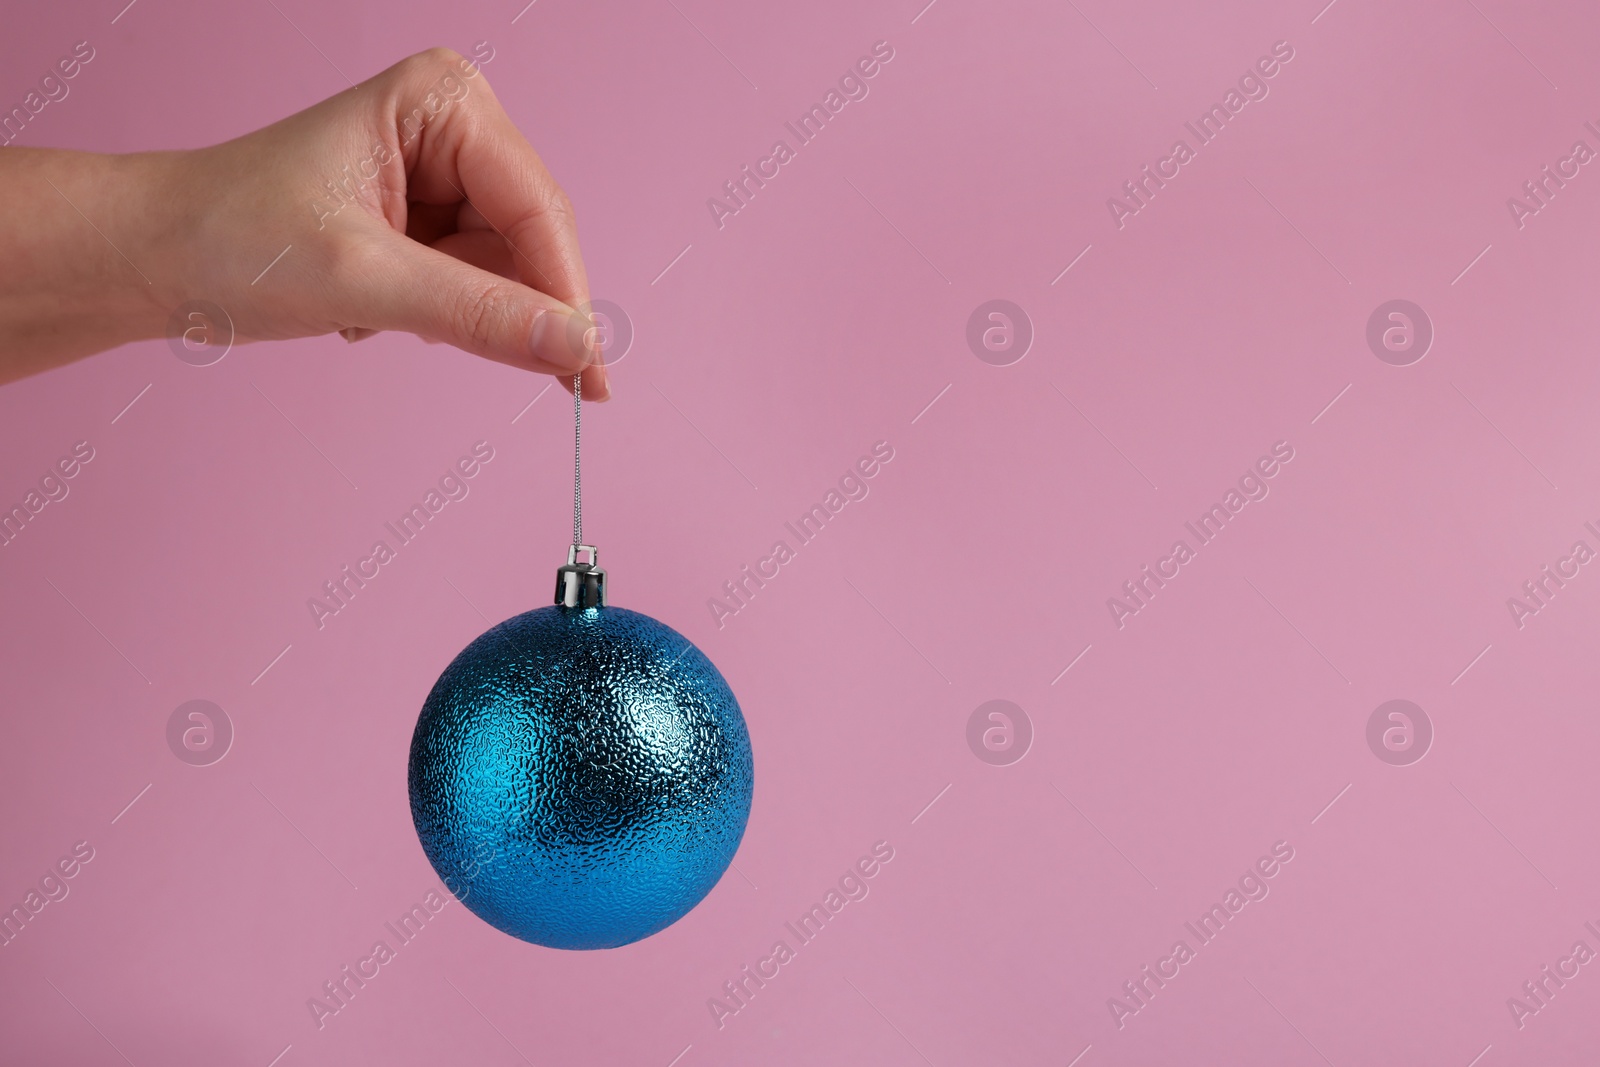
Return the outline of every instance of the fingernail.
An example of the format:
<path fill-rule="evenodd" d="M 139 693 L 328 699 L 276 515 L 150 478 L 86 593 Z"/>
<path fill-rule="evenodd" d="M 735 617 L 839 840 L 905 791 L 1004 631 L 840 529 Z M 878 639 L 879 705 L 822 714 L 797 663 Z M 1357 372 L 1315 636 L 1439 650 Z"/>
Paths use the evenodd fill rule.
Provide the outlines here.
<path fill-rule="evenodd" d="M 572 366 L 574 359 L 573 329 L 570 315 L 542 309 L 536 312 L 530 333 L 530 351 L 535 358 L 549 364 L 560 367 Z M 580 355 L 577 360 L 580 364 L 587 361 Z"/>
<path fill-rule="evenodd" d="M 575 363 L 580 367 L 597 364 L 598 358 L 590 344 L 590 331 L 592 324 L 583 316 L 573 313 L 542 310 L 537 313 L 531 329 L 530 344 L 534 357 L 551 364 L 570 367 Z"/>

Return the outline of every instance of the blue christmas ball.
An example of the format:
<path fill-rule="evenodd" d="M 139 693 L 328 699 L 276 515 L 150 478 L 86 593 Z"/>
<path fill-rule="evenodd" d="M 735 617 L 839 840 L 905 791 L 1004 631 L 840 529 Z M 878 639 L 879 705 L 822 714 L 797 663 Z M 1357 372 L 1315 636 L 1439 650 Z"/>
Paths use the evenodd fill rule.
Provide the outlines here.
<path fill-rule="evenodd" d="M 753 788 L 752 754 L 744 720 L 734 695 L 714 665 L 683 635 L 647 616 L 618 607 L 567 607 L 557 604 L 510 618 L 474 640 L 439 677 L 420 713 L 410 750 L 409 787 L 414 824 L 425 852 L 448 889 L 484 921 L 522 940 L 563 949 L 610 948 L 634 942 L 668 927 L 703 899 L 731 863 L 747 823 Z"/>

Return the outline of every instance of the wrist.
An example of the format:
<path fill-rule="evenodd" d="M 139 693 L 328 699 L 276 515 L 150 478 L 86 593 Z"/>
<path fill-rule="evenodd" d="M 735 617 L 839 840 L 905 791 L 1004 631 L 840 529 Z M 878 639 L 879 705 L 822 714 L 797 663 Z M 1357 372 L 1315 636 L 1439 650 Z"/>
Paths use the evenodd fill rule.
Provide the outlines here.
<path fill-rule="evenodd" d="M 102 157 L 100 205 L 110 223 L 94 222 L 104 233 L 98 236 L 102 263 L 99 272 L 101 299 L 118 335 L 116 344 L 159 338 L 165 334 L 171 314 L 184 299 L 181 268 L 186 240 L 182 209 L 184 195 L 184 165 L 188 152 L 154 152 Z"/>
<path fill-rule="evenodd" d="M 27 206 L 0 219 L 0 246 L 9 249 L 0 270 L 0 381 L 10 380 L 132 341 L 163 335 L 170 289 L 164 284 L 172 226 L 162 207 L 161 185 L 170 182 L 172 161 L 158 155 L 116 156 L 68 151 L 7 148 L 0 160 L 0 189 L 10 201 Z"/>

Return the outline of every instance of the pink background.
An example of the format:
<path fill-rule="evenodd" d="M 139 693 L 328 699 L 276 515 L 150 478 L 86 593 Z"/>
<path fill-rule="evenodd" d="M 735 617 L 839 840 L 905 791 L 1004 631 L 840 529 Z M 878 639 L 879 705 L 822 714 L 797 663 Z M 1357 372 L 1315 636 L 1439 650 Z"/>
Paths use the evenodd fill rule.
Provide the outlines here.
<path fill-rule="evenodd" d="M 0 103 L 9 108 L 78 39 L 98 55 L 17 142 L 113 151 L 208 144 L 269 123 L 417 50 L 491 42 L 487 78 L 575 200 L 595 293 L 628 309 L 638 340 L 613 373 L 617 400 L 586 412 L 588 533 L 603 547 L 616 601 L 676 626 L 718 662 L 745 708 L 757 761 L 756 801 L 737 865 L 689 917 L 640 945 L 583 955 L 514 942 L 453 903 L 319 1031 L 305 1003 L 437 883 L 410 826 L 404 767 L 414 716 L 437 673 L 485 624 L 546 602 L 569 522 L 570 410 L 535 377 L 402 336 L 246 346 L 206 369 L 180 363 L 162 341 L 128 347 L 0 390 L 0 502 L 9 507 L 78 439 L 97 456 L 0 557 L 5 732 L 0 751 L 0 904 L 9 909 L 80 839 L 96 856 L 0 955 L 0 1060 L 76 1064 L 706 1064 L 1575 1064 L 1600 1041 L 1600 968 L 1588 965 L 1519 1030 L 1505 1002 L 1600 923 L 1595 632 L 1600 580 L 1589 566 L 1519 630 L 1505 602 L 1600 520 L 1596 275 L 1600 177 L 1585 170 L 1519 230 L 1504 203 L 1600 120 L 1599 14 L 1584 4 L 1487 1 L 1143 4 L 937 1 L 756 5 L 706 1 L 506 4 L 199 3 L 113 0 L 11 10 L 0 46 Z M 305 603 L 480 438 L 497 452 L 470 490 L 320 632 Z M 880 38 L 896 51 L 870 88 L 720 231 L 704 204 Z M 1105 203 L 1279 39 L 1296 53 L 1256 101 L 1120 231 Z M 880 439 L 896 451 L 871 488 L 719 631 L 705 604 Z M 1105 603 L 1280 439 L 1296 453 L 1255 502 L 1120 631 Z M 870 887 L 720 1030 L 706 1004 L 879 839 L 896 852 Z M 1120 1030 L 1107 1004 L 1279 840 L 1295 850 L 1270 887 Z M 990 367 L 966 347 L 967 315 L 992 297 L 1021 304 L 1037 334 L 1020 363 Z M 220 703 L 237 730 L 225 760 L 189 767 L 167 749 L 167 717 L 195 697 Z M 1394 297 L 1418 302 L 1437 332 L 1421 362 L 1391 367 L 1366 347 L 1367 316 Z M 1421 762 L 1391 767 L 1367 747 L 1367 717 L 1394 697 L 1420 704 L 1437 734 Z M 992 767 L 967 748 L 968 715 L 997 697 L 1020 704 L 1036 732 L 1026 759 Z"/>

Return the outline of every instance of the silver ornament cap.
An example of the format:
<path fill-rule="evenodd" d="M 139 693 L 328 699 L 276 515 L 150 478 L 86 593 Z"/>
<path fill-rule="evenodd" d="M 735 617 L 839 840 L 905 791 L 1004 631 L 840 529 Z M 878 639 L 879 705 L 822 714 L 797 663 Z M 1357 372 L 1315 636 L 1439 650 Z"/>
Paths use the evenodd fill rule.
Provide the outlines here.
<path fill-rule="evenodd" d="M 606 606 L 606 571 L 598 566 L 598 551 L 596 547 L 582 544 L 574 544 L 569 547 L 568 563 L 558 568 L 554 604 L 570 608 L 596 608 Z M 578 562 L 578 555 L 581 551 L 589 553 L 588 562 Z"/>

